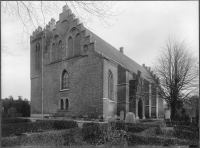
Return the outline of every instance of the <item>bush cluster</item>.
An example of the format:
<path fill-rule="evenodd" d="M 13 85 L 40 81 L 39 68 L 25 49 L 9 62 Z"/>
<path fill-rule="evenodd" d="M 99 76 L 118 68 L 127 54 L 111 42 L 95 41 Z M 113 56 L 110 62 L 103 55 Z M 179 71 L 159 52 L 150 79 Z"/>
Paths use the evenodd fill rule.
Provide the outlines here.
<path fill-rule="evenodd" d="M 178 125 L 180 126 L 175 126 L 174 129 L 174 136 L 175 136 L 181 139 L 196 140 L 198 139 L 199 135 L 199 131 L 198 127 L 194 126 Z"/>
<path fill-rule="evenodd" d="M 35 132 L 43 130 L 53 130 L 66 129 L 78 127 L 78 125 L 76 121 L 60 120 L 46 120 L 42 121 L 32 122 L 26 123 L 8 124 L 2 125 L 2 136 L 4 137 L 18 135 L 22 133 L 29 132 Z"/>
<path fill-rule="evenodd" d="M 11 124 L 20 123 L 31 122 L 31 120 L 29 119 L 15 118 L 2 118 L 2 124 Z"/>
<path fill-rule="evenodd" d="M 127 146 L 127 142 L 128 134 L 125 130 L 121 129 L 117 129 L 115 125 L 110 123 L 105 123 L 101 124 L 97 123 L 84 123 L 83 125 L 82 132 L 83 140 L 87 141 L 89 143 L 94 145 L 98 145 L 103 144 L 109 146 Z"/>
<path fill-rule="evenodd" d="M 155 130 L 156 134 L 159 134 L 160 132 L 160 124 L 158 123 L 153 124 L 135 123 L 125 123 L 122 121 L 113 121 L 113 122 L 101 124 L 97 123 L 85 123 L 83 124 L 82 133 L 83 139 L 88 142 L 94 144 L 109 143 L 113 143 L 114 139 L 118 139 L 118 143 L 120 141 L 127 141 L 125 140 L 128 136 L 128 133 L 138 133 L 144 131 L 149 128 L 152 128 L 152 126 Z"/>

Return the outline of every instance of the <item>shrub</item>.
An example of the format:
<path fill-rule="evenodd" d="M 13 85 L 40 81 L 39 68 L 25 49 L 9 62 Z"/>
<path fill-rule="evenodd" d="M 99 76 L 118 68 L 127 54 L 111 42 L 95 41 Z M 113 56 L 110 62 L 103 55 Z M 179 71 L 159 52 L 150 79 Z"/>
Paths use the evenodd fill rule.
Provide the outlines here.
<path fill-rule="evenodd" d="M 104 124 L 94 123 L 84 123 L 83 126 L 82 133 L 83 139 L 87 141 L 89 143 L 95 145 L 103 144 L 106 146 L 127 146 L 127 142 L 128 134 L 125 130 L 122 129 L 118 130 L 116 129 L 115 124 L 109 123 Z"/>
<path fill-rule="evenodd" d="M 60 120 L 45 120 L 43 121 L 32 122 L 26 123 L 22 123 L 12 124 L 2 125 L 2 135 L 3 137 L 12 136 L 18 134 L 24 133 L 27 132 L 34 132 L 44 130 L 49 130 L 66 129 L 78 127 L 78 125 L 76 121 Z"/>
<path fill-rule="evenodd" d="M 31 122 L 31 120 L 29 119 L 15 118 L 3 118 L 2 120 L 2 124 L 11 124 L 20 123 Z"/>
<path fill-rule="evenodd" d="M 91 122 L 92 123 L 84 123 L 82 129 L 81 133 L 83 137 L 83 140 L 93 144 L 97 144 L 102 142 L 103 140 L 103 135 L 102 133 L 104 126 L 107 126 L 107 124 L 100 125 L 99 123 L 95 123 Z"/>

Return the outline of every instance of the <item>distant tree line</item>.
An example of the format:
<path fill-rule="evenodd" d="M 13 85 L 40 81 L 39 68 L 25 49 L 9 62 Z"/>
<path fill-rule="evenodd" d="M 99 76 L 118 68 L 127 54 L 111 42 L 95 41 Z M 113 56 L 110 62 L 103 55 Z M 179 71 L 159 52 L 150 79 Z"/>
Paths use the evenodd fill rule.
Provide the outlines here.
<path fill-rule="evenodd" d="M 12 96 L 8 96 L 10 97 L 1 100 L 2 102 L 2 114 L 4 118 L 7 117 L 20 117 L 18 116 L 25 117 L 30 117 L 30 105 L 28 99 L 24 98 L 24 100 L 22 96 L 18 96 L 18 98 L 16 101 Z"/>

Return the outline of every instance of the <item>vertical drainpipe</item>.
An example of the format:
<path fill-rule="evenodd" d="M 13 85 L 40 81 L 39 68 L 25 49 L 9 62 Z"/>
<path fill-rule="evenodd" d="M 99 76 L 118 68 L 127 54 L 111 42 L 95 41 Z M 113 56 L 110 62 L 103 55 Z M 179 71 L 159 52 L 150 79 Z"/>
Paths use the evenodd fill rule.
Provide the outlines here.
<path fill-rule="evenodd" d="M 42 118 L 44 118 L 44 115 L 43 110 L 44 112 L 43 103 L 43 47 L 44 49 L 43 41 L 43 37 L 46 37 L 45 36 L 45 29 L 44 31 L 44 36 L 42 34 Z"/>

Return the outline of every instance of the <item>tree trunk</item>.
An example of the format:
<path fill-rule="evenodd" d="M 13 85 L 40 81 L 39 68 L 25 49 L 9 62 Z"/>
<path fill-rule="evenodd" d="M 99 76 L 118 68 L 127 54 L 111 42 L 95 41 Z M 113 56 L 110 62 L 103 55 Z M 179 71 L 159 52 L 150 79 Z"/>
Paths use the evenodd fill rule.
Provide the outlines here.
<path fill-rule="evenodd" d="M 176 110 L 176 104 L 174 100 L 171 104 L 171 120 L 175 120 Z"/>

